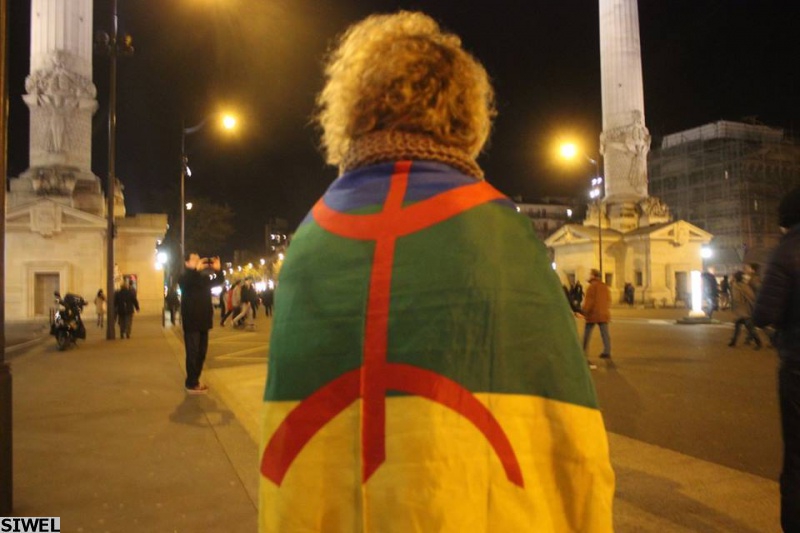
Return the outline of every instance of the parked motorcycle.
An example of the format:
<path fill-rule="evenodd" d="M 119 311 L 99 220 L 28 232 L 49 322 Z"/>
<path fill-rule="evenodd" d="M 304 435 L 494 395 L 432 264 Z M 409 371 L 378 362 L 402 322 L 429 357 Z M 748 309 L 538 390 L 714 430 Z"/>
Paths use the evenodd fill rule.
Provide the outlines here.
<path fill-rule="evenodd" d="M 75 344 L 77 339 L 86 339 L 86 330 L 81 319 L 81 312 L 83 308 L 88 302 L 78 295 L 68 293 L 62 298 L 59 292 L 55 292 L 57 308 L 51 319 L 51 325 L 50 334 L 55 337 L 58 349 L 61 351 L 65 350 L 70 344 Z"/>

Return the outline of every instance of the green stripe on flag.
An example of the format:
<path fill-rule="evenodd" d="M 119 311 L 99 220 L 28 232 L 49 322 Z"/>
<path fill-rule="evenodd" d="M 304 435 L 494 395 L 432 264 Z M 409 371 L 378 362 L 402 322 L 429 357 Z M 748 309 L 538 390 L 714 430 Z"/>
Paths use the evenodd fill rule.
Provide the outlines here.
<path fill-rule="evenodd" d="M 504 206 L 489 203 L 397 241 L 392 278 L 388 360 L 418 366 L 442 374 L 474 392 L 530 394 L 596 408 L 594 390 L 577 337 L 575 323 L 542 243 L 536 238 L 527 219 Z M 345 239 L 328 233 L 312 222 L 303 226 L 296 234 L 282 270 L 276 297 L 266 400 L 300 400 L 343 373 L 362 364 L 364 321 L 374 243 Z"/>
<path fill-rule="evenodd" d="M 389 361 L 409 363 L 447 376 L 474 392 L 489 392 L 536 395 L 596 408 L 594 389 L 586 370 L 586 362 L 577 339 L 574 320 L 544 246 L 534 234 L 527 218 L 495 204 L 486 204 L 417 234 L 400 239 L 397 244 L 393 277 L 389 340 Z"/>

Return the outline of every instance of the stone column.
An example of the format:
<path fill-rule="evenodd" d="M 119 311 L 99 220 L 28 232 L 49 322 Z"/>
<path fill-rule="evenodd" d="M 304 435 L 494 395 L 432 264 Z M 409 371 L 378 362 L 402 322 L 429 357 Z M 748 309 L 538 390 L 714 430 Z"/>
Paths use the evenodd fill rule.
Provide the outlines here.
<path fill-rule="evenodd" d="M 637 0 L 599 0 L 600 41 L 603 131 L 600 137 L 600 148 L 604 158 L 606 204 L 629 204 L 621 211 L 630 211 L 636 202 L 648 196 L 646 160 L 650 145 L 650 135 L 645 125 L 642 75 Z"/>
<path fill-rule="evenodd" d="M 22 97 L 30 109 L 30 169 L 46 167 L 70 168 L 76 180 L 96 180 L 91 173 L 91 136 L 92 116 L 97 108 L 96 89 L 92 81 L 92 28 L 93 0 L 31 0 L 32 15 L 30 73 L 25 83 L 26 94 Z"/>

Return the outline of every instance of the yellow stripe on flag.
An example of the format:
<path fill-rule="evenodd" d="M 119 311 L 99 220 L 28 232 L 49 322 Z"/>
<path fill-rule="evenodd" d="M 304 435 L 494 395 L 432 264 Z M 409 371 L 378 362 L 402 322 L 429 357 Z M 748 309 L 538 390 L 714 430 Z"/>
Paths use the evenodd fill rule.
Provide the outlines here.
<path fill-rule="evenodd" d="M 509 439 L 523 472 L 524 489 L 510 482 L 493 448 L 469 420 L 440 404 L 414 396 L 386 398 L 386 459 L 365 484 L 361 480 L 360 435 L 360 401 L 352 404 L 315 434 L 291 465 L 280 486 L 261 476 L 260 528 L 262 532 L 362 532 L 374 533 L 516 531 L 553 532 L 612 532 L 612 508 L 614 477 L 608 458 L 607 438 L 599 410 L 527 395 L 479 394 L 475 395 L 492 412 Z M 263 441 L 264 446 L 298 402 L 267 402 Z"/>

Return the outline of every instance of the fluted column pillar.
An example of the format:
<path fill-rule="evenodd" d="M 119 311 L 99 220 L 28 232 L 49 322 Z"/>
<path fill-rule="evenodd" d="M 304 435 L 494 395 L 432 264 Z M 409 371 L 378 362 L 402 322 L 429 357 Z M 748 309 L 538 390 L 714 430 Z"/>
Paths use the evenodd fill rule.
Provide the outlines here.
<path fill-rule="evenodd" d="M 605 204 L 636 202 L 648 196 L 646 159 L 650 146 L 650 135 L 645 125 L 642 72 L 637 0 L 599 0 L 600 42 L 603 126 L 599 145 L 604 158 L 605 184 Z"/>

